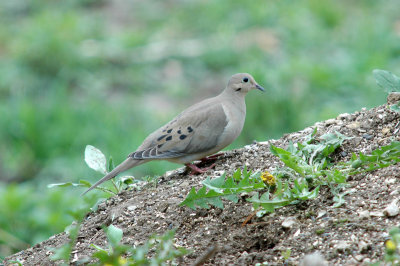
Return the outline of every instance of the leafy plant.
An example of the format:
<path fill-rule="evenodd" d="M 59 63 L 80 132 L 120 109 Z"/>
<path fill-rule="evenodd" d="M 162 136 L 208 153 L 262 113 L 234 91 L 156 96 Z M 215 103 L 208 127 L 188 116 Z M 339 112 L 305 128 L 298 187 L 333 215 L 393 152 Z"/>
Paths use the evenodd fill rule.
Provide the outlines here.
<path fill-rule="evenodd" d="M 121 256 L 126 254 L 131 247 L 126 245 L 122 245 L 120 242 L 122 239 L 123 231 L 113 225 L 111 225 L 105 230 L 109 245 L 107 249 L 100 247 L 96 245 L 92 244 L 97 250 L 93 255 L 94 258 L 98 258 L 102 264 L 117 265 L 122 265 L 126 264 L 127 260 Z"/>
<path fill-rule="evenodd" d="M 221 199 L 223 198 L 234 202 L 238 202 L 238 194 L 245 192 L 249 192 L 265 188 L 266 186 L 258 173 L 254 174 L 246 168 L 242 172 L 239 168 L 233 175 L 234 176 L 226 178 L 225 174 L 220 177 L 213 179 L 207 178 L 202 182 L 203 186 L 198 191 L 193 187 L 185 199 L 181 204 L 182 207 L 184 205 L 196 210 L 196 206 L 208 209 L 209 205 L 224 209 L 224 205 Z"/>
<path fill-rule="evenodd" d="M 358 155 L 354 154 L 348 162 L 341 162 L 334 164 L 331 156 L 335 150 L 341 146 L 344 141 L 350 138 L 337 132 L 325 134 L 317 138 L 315 129 L 302 143 L 290 143 L 287 150 L 270 145 L 271 152 L 282 160 L 287 167 L 279 169 L 272 174 L 267 172 L 261 173 L 252 173 L 245 168 L 242 172 L 238 169 L 232 177 L 223 176 L 213 179 L 208 178 L 202 182 L 203 186 L 197 191 L 193 188 L 181 204 L 193 209 L 197 207 L 206 208 L 213 206 L 224 209 L 222 199 L 227 199 L 237 203 L 239 193 L 245 193 L 256 192 L 247 200 L 253 203 L 254 210 L 258 210 L 257 215 L 261 216 L 278 208 L 306 200 L 315 199 L 318 195 L 320 186 L 328 186 L 333 195 L 334 207 L 340 207 L 344 202 L 344 196 L 350 192 L 342 190 L 346 187 L 346 180 L 351 175 L 374 170 L 394 164 L 400 161 L 400 142 L 393 142 L 389 145 L 376 149 L 369 156 L 362 153 Z M 266 191 L 259 195 L 262 190 Z"/>
<path fill-rule="evenodd" d="M 174 231 L 169 231 L 162 236 L 153 236 L 143 245 L 135 248 L 130 246 L 121 244 L 123 234 L 122 230 L 110 224 L 106 231 L 106 233 L 108 240 L 110 246 L 106 249 L 93 244 L 92 244 L 98 251 L 93 254 L 93 258 L 98 258 L 101 264 L 106 265 L 162 265 L 168 262 L 170 262 L 189 253 L 189 251 L 181 247 L 177 248 L 175 247 L 173 242 L 174 236 Z M 149 253 L 153 253 L 153 257 L 149 257 Z"/>
<path fill-rule="evenodd" d="M 355 174 L 363 172 L 372 171 L 380 168 L 384 168 L 390 165 L 396 164 L 396 163 L 400 162 L 400 142 L 394 140 L 391 144 L 376 149 L 372 151 L 370 155 L 362 154 L 364 153 L 359 153 L 359 155 L 353 154 L 350 161 L 344 165 L 351 166 L 352 169 L 351 174 Z"/>
<path fill-rule="evenodd" d="M 73 223 L 65 229 L 65 231 L 69 236 L 70 240 L 66 243 L 59 247 L 50 249 L 50 251 L 54 252 L 54 254 L 50 256 L 50 259 L 54 261 L 62 260 L 63 262 L 62 266 L 63 265 L 69 265 L 70 263 L 71 253 L 73 248 L 74 248 L 78 235 L 80 227 L 80 223 Z"/>
<path fill-rule="evenodd" d="M 176 248 L 174 244 L 174 231 L 169 231 L 161 236 L 152 235 L 146 243 L 138 247 L 134 247 L 122 244 L 123 231 L 119 228 L 113 225 L 109 225 L 105 230 L 108 241 L 108 247 L 104 248 L 94 244 L 90 245 L 97 250 L 91 257 L 98 259 L 101 265 L 113 265 L 117 266 L 122 265 L 163 265 L 189 253 L 189 251 L 180 247 Z M 75 223 L 68 227 L 67 226 L 66 233 L 70 236 L 70 241 L 58 248 L 51 249 L 54 254 L 50 256 L 50 260 L 57 261 L 62 260 L 64 265 L 69 265 L 72 251 L 75 245 L 79 230 L 80 224 Z M 89 262 L 89 259 L 84 259 L 77 262 L 81 264 Z M 150 252 L 152 255 L 150 258 Z"/>
<path fill-rule="evenodd" d="M 283 163 L 302 177 L 315 184 L 325 184 L 325 181 L 333 179 L 337 183 L 343 183 L 345 179 L 340 172 L 330 171 L 323 171 L 332 166 L 332 160 L 330 156 L 336 149 L 342 145 L 343 141 L 347 140 L 352 138 L 343 135 L 338 132 L 334 133 L 328 133 L 319 137 L 319 141 L 315 138 L 317 131 L 316 128 L 311 134 L 307 136 L 305 141 L 301 143 L 295 143 L 297 144 L 290 143 L 287 150 L 270 145 L 271 153 L 280 158 Z M 287 172 L 283 172 L 284 175 Z"/>

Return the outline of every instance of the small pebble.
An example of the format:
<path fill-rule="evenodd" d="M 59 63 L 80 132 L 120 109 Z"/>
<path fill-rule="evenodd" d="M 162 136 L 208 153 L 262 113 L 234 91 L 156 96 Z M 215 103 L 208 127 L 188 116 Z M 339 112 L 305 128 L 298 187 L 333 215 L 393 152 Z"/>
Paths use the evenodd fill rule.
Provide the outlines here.
<path fill-rule="evenodd" d="M 399 213 L 399 208 L 397 204 L 398 200 L 399 199 L 395 199 L 385 208 L 383 212 L 386 216 L 391 217 L 397 216 Z"/>
<path fill-rule="evenodd" d="M 349 249 L 350 248 L 350 244 L 345 241 L 341 240 L 343 241 L 340 241 L 334 246 L 335 248 L 338 252 L 343 252 Z"/>
<path fill-rule="evenodd" d="M 296 222 L 295 218 L 293 217 L 287 217 L 282 223 L 282 227 L 288 229 L 292 227 Z"/>
<path fill-rule="evenodd" d="M 324 257 L 318 252 L 314 252 L 316 253 L 309 254 L 305 256 L 304 257 L 300 262 L 299 266 L 327 266 L 328 264 Z"/>
<path fill-rule="evenodd" d="M 344 113 L 339 115 L 338 115 L 337 119 L 340 120 L 350 119 L 351 115 L 348 113 Z"/>
<path fill-rule="evenodd" d="M 370 212 L 368 210 L 364 210 L 360 212 L 359 211 L 359 215 L 361 219 L 366 219 L 370 218 Z"/>
<path fill-rule="evenodd" d="M 367 134 L 363 134 L 362 137 L 367 140 L 371 140 L 373 137 L 373 135 Z"/>
<path fill-rule="evenodd" d="M 127 208 L 129 211 L 133 211 L 138 207 L 134 205 L 130 205 L 132 206 L 128 206 Z"/>
<path fill-rule="evenodd" d="M 336 124 L 336 119 L 329 119 L 325 121 L 325 124 L 328 125 Z"/>
<path fill-rule="evenodd" d="M 382 217 L 386 215 L 381 211 L 372 211 L 371 213 L 370 211 L 370 216 L 375 217 Z"/>
<path fill-rule="evenodd" d="M 358 122 L 353 122 L 349 124 L 346 126 L 346 127 L 350 129 L 358 129 L 360 127 L 360 123 Z"/>
<path fill-rule="evenodd" d="M 355 261 L 361 261 L 365 258 L 364 257 L 363 255 L 356 255 L 353 257 L 357 260 Z"/>
<path fill-rule="evenodd" d="M 182 182 L 179 186 L 182 187 L 188 187 L 189 186 L 189 182 L 187 181 Z"/>
<path fill-rule="evenodd" d="M 318 212 L 317 219 L 322 217 L 326 215 L 328 213 L 324 210 L 322 210 Z"/>

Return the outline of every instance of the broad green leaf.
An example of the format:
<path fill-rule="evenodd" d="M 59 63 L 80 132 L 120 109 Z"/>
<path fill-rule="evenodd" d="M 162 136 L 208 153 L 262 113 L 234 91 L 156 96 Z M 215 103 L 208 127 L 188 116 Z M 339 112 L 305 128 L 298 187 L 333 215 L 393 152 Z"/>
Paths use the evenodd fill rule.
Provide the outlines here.
<path fill-rule="evenodd" d="M 109 241 L 112 247 L 116 247 L 120 242 L 122 239 L 123 233 L 122 229 L 119 228 L 111 224 L 107 229 L 107 234 L 106 232 Z"/>
<path fill-rule="evenodd" d="M 104 154 L 98 149 L 93 146 L 89 145 L 87 145 L 85 151 L 85 161 L 89 167 L 98 172 L 105 174 L 107 173 L 106 166 L 106 158 Z"/>

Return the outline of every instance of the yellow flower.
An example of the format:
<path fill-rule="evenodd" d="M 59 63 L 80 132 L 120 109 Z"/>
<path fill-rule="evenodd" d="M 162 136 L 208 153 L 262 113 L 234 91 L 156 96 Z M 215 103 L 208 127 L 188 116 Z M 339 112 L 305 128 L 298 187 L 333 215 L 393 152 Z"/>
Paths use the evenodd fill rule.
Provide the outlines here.
<path fill-rule="evenodd" d="M 396 249 L 396 245 L 393 240 L 387 240 L 385 244 L 387 249 L 391 251 L 397 250 Z"/>
<path fill-rule="evenodd" d="M 116 265 L 127 265 L 127 261 L 128 262 L 126 258 L 120 256 L 118 259 L 118 264 Z M 114 264 L 106 263 L 105 262 L 104 266 L 114 266 Z"/>
<path fill-rule="evenodd" d="M 274 186 L 276 184 L 276 180 L 274 176 L 267 171 L 266 171 L 261 174 L 261 178 L 265 184 L 269 185 L 270 186 Z"/>
<path fill-rule="evenodd" d="M 127 263 L 127 259 L 123 257 L 119 257 L 119 260 L 118 261 L 120 265 L 126 265 Z"/>

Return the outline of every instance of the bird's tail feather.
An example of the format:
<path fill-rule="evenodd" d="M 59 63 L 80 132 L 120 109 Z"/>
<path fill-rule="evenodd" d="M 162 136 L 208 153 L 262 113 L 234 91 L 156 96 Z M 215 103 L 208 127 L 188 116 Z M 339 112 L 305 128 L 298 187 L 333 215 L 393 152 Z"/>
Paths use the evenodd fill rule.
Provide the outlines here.
<path fill-rule="evenodd" d="M 128 158 L 116 167 L 110 172 L 94 184 L 87 190 L 83 193 L 81 194 L 82 196 L 104 182 L 109 180 L 113 178 L 118 175 L 118 174 L 131 168 L 135 166 L 139 165 L 143 163 L 143 160 L 137 160 L 133 159 L 130 157 L 128 157 Z"/>

